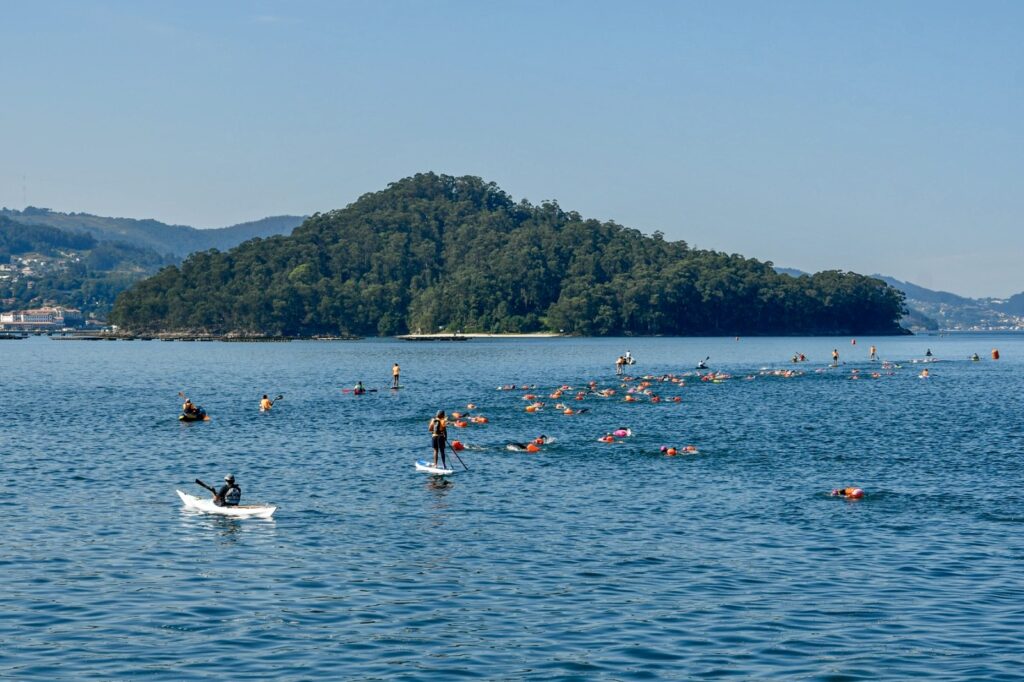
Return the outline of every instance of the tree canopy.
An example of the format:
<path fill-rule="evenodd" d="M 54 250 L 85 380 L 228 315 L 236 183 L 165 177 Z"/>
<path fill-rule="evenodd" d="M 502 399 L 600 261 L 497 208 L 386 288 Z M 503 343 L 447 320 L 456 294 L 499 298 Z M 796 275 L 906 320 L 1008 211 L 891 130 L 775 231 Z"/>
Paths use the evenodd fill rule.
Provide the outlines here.
<path fill-rule="evenodd" d="M 712 251 L 691 249 L 684 241 L 666 241 L 660 233 L 649 236 L 614 223 L 586 219 L 550 200 L 539 205 L 515 201 L 494 184 L 473 176 L 459 177 L 425 173 L 393 183 L 385 190 L 364 195 L 348 207 L 310 217 L 290 235 L 251 240 L 226 252 L 212 250 L 193 254 L 179 266 L 167 267 L 118 296 L 110 320 L 134 330 L 181 330 L 302 335 L 332 333 L 386 335 L 421 330 L 520 332 L 547 330 L 590 335 L 636 334 L 655 335 L 902 333 L 897 322 L 903 311 L 903 294 L 878 280 L 853 273 L 830 271 L 796 278 L 775 273 L 771 263 Z"/>

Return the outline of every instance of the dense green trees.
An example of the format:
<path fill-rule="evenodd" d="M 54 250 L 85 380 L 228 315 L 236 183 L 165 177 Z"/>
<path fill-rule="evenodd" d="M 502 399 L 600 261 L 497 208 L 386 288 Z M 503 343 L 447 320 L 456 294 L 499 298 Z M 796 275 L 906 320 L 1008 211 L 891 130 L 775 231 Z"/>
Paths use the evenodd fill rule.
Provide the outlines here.
<path fill-rule="evenodd" d="M 411 331 L 453 330 L 503 332 L 551 330 L 592 335 L 621 334 L 732 334 L 897 333 L 903 295 L 880 281 L 852 273 L 830 272 L 796 278 L 775 273 L 771 264 L 734 255 L 690 249 L 684 241 L 672 242 L 612 223 L 587 220 L 548 201 L 538 206 L 514 201 L 495 185 L 474 177 L 452 177 L 429 173 L 416 175 L 364 196 L 347 208 L 312 216 L 289 237 L 256 238 L 224 253 L 214 250 L 193 254 L 179 267 L 168 267 L 119 296 L 110 320 L 136 330 L 183 329 L 217 332 L 238 331 L 294 335 L 320 333 L 391 334 Z"/>
<path fill-rule="evenodd" d="M 150 249 L 117 242 L 97 241 L 91 234 L 66 231 L 49 226 L 18 223 L 0 215 L 0 265 L 21 259 L 32 260 L 30 276 L 19 271 L 6 273 L 0 279 L 0 298 L 9 301 L 2 308 L 23 308 L 54 304 L 76 307 L 86 312 L 106 313 L 119 293 L 143 277 L 174 261 L 173 257 L 161 255 Z"/>

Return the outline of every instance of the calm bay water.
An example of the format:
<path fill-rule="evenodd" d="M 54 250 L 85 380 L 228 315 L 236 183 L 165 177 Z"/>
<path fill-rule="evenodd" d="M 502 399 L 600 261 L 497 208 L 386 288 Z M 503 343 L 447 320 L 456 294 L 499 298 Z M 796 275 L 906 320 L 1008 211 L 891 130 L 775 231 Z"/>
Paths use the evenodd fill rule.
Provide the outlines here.
<path fill-rule="evenodd" d="M 618 339 L 477 340 L 456 344 L 420 344 L 388 340 L 270 344 L 0 341 L 8 419 L 0 424 L 0 679 L 283 679 L 404 678 L 642 679 L 704 677 L 815 679 L 1020 679 L 1024 648 L 1024 494 L 1021 485 L 1024 336 L 959 336 L 874 339 Z M 450 432 L 468 445 L 465 470 L 445 481 L 414 472 L 412 462 L 430 454 L 426 423 L 436 409 L 458 410 L 471 401 L 490 423 Z M 280 504 L 274 521 L 234 520 L 182 510 L 175 488 L 201 495 L 194 478 L 217 482 L 230 470 L 243 486 L 243 501 Z M 625 404 L 612 361 L 628 347 L 639 362 L 633 374 L 685 373 L 707 355 L 711 368 L 735 375 L 723 383 L 656 384 L 659 394 L 682 402 Z M 547 395 L 561 383 L 579 387 L 591 380 L 620 390 L 612 399 L 565 400 L 587 414 L 562 416 Z M 402 364 L 404 389 L 354 396 L 340 392 L 358 379 L 383 390 L 393 361 Z M 210 412 L 212 422 L 186 425 L 176 421 L 181 389 Z M 558 439 L 537 455 L 509 452 L 504 445 L 544 433 Z M 521 391 L 497 391 L 504 384 L 535 384 L 546 409 L 528 415 Z M 762 376 L 762 367 L 787 369 L 796 350 L 808 354 L 800 377 Z M 865 487 L 869 497 L 855 503 L 828 497 L 828 489 L 849 484 Z M 637 432 L 623 443 L 601 444 L 596 438 L 621 425 Z M 866 359 L 872 341 L 883 358 L 903 363 L 890 373 Z M 698 446 L 696 456 L 663 457 L 659 445 Z M 268 415 L 255 410 L 262 393 L 286 396 Z M 834 346 L 846 365 L 823 370 Z M 913 365 L 929 346 L 941 362 Z"/>

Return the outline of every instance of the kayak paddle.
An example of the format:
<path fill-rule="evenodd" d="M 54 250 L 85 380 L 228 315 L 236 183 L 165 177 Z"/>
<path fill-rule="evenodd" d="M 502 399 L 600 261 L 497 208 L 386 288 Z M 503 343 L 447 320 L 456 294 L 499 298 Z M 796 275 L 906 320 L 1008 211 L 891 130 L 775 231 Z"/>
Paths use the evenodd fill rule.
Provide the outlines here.
<path fill-rule="evenodd" d="M 201 481 L 198 477 L 195 481 L 196 484 L 210 491 L 215 495 L 217 494 L 217 490 Z"/>

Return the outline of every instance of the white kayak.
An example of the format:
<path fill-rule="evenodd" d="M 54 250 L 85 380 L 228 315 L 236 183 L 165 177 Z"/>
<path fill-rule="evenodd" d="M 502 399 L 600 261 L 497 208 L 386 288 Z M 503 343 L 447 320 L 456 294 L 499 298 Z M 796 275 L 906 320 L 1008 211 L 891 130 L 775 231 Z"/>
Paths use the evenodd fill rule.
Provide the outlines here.
<path fill-rule="evenodd" d="M 226 516 L 246 518 L 271 518 L 277 507 L 268 505 L 217 506 L 211 499 L 197 497 L 178 490 L 176 490 L 184 505 L 188 508 L 206 513 L 217 514 Z"/>
<path fill-rule="evenodd" d="M 414 464 L 417 471 L 438 475 L 450 475 L 454 473 L 454 469 L 448 468 L 436 467 L 431 463 L 424 460 L 419 460 Z"/>

